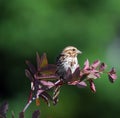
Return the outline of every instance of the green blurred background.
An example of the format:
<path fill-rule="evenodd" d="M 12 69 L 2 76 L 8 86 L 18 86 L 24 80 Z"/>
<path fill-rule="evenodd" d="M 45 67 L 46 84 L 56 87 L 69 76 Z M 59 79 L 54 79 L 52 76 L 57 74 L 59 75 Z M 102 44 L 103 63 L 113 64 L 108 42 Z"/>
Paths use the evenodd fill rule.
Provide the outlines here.
<path fill-rule="evenodd" d="M 6 99 L 9 103 L 9 111 L 7 115 L 10 118 L 11 116 L 11 111 L 14 111 L 16 117 L 18 117 L 18 113 L 22 110 L 25 105 L 26 104 L 30 89 L 30 81 L 25 77 L 24 70 L 27 66 L 25 64 L 25 60 L 29 59 L 32 63 L 36 64 L 35 56 L 37 51 L 41 54 L 46 51 L 50 63 L 54 63 L 56 58 L 56 57 L 65 46 L 71 45 L 75 46 L 84 53 L 79 57 L 79 63 L 82 67 L 84 62 L 87 58 L 92 62 L 97 59 L 107 63 L 109 70 L 113 65 L 116 69 L 119 79 L 120 62 L 119 63 L 120 55 L 120 0 L 0 0 L 0 103 Z M 107 76 L 102 76 L 102 78 L 96 80 L 97 93 L 92 93 L 88 87 L 84 89 L 80 89 L 76 87 L 72 86 L 64 86 L 61 91 L 59 102 L 56 106 L 51 105 L 50 109 L 42 100 L 40 108 L 36 106 L 34 101 L 27 110 L 25 114 L 26 118 L 31 118 L 31 113 L 36 109 L 41 109 L 41 118 L 80 118 L 78 117 L 86 118 L 90 117 L 97 118 L 120 118 L 120 92 L 119 94 L 120 86 L 120 80 L 118 79 L 113 85 L 108 81 Z"/>

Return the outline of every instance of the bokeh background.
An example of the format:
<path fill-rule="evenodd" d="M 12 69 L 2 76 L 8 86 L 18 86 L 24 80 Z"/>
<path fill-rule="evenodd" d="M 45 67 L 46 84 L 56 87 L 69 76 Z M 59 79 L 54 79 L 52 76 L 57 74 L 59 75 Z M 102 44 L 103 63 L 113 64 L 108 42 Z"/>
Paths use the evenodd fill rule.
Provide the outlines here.
<path fill-rule="evenodd" d="M 84 62 L 88 57 L 91 63 L 95 60 L 99 59 L 104 62 L 108 65 L 108 70 L 113 66 L 117 69 L 118 79 L 113 85 L 108 81 L 107 76 L 102 76 L 102 78 L 96 80 L 96 87 L 97 91 L 95 94 L 90 91 L 89 87 L 84 89 L 80 89 L 76 87 L 70 86 L 64 86 L 61 91 L 59 102 L 56 106 L 51 105 L 50 109 L 42 100 L 41 102 L 41 106 L 37 107 L 34 101 L 31 105 L 27 110 L 25 114 L 26 118 L 31 118 L 31 114 L 34 110 L 39 109 L 41 110 L 41 118 L 80 118 L 78 117 L 86 118 L 90 117 L 97 118 L 120 118 L 120 82 L 119 78 L 120 72 L 120 18 L 120 0 L 53 0 L 0 0 L 0 104 L 5 100 L 7 100 L 9 104 L 9 111 L 7 115 L 10 118 L 11 116 L 11 111 L 14 111 L 16 117 L 18 117 L 18 113 L 22 110 L 25 105 L 26 104 L 30 89 L 30 81 L 25 76 L 24 71 L 27 67 L 25 64 L 25 60 L 29 60 L 36 65 L 36 61 L 35 57 L 37 52 L 41 53 L 46 52 L 50 63 L 54 63 L 57 56 L 60 52 L 65 46 L 71 45 L 75 46 L 84 53 L 79 57 L 79 63 L 82 67 Z"/>

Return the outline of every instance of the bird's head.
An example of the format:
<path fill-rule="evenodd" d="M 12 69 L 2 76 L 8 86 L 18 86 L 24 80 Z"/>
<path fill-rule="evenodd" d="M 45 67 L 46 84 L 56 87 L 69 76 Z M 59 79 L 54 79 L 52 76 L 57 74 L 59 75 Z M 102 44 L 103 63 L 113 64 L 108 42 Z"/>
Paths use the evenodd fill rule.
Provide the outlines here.
<path fill-rule="evenodd" d="M 62 53 L 63 55 L 67 55 L 72 57 L 76 57 L 77 55 L 83 53 L 75 47 L 73 46 L 67 46 L 67 47 L 63 49 Z"/>

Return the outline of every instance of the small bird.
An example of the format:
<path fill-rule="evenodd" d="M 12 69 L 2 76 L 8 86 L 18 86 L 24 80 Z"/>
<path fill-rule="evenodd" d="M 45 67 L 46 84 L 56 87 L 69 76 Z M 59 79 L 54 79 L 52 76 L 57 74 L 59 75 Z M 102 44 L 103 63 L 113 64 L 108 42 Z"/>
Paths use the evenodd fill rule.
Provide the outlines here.
<path fill-rule="evenodd" d="M 63 82 L 66 82 L 66 74 L 69 68 L 71 71 L 71 73 L 74 73 L 75 71 L 79 66 L 78 62 L 77 55 L 83 53 L 77 49 L 77 48 L 73 46 L 69 46 L 63 49 L 63 50 L 58 57 L 56 61 L 57 69 L 56 68 L 56 73 Z M 59 85 L 55 87 L 53 94 L 53 99 L 55 105 L 58 101 L 58 96 L 60 92 L 60 89 L 61 85 Z"/>
<path fill-rule="evenodd" d="M 70 70 L 71 68 L 71 73 L 74 73 L 75 71 L 79 66 L 78 62 L 77 55 L 83 53 L 77 49 L 78 48 L 71 46 L 69 46 L 63 49 L 63 50 L 58 57 L 56 61 L 57 69 L 56 68 L 56 73 L 63 82 L 66 82 L 66 74 L 69 68 Z M 60 92 L 60 89 L 61 85 L 57 85 L 59 86 L 56 86 L 53 93 L 53 97 L 54 105 L 58 102 L 58 96 Z"/>
<path fill-rule="evenodd" d="M 70 68 L 72 73 L 76 72 L 75 71 L 79 66 L 78 62 L 77 55 L 83 53 L 75 47 L 73 46 L 69 46 L 65 48 L 64 47 L 63 51 L 62 51 L 57 59 L 56 63 L 57 67 L 56 73 L 60 78 L 61 79 L 65 80 L 63 79 L 65 79 L 65 75 L 68 69 Z"/>

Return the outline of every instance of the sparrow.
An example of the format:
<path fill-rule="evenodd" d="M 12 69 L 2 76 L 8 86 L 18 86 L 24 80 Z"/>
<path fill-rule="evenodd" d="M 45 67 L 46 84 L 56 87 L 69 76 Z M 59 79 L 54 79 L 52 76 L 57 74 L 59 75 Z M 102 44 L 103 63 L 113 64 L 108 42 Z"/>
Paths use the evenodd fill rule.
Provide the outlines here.
<path fill-rule="evenodd" d="M 69 46 L 65 48 L 64 48 L 60 54 L 57 58 L 56 62 L 57 70 L 56 68 L 56 73 L 59 77 L 61 81 L 66 82 L 66 74 L 68 70 L 68 68 L 69 70 L 70 68 L 72 75 L 79 66 L 78 62 L 77 55 L 83 53 L 75 47 L 73 46 Z M 55 105 L 58 101 L 58 96 L 60 92 L 60 89 L 61 85 L 57 86 L 56 86 L 53 93 L 53 99 Z"/>
<path fill-rule="evenodd" d="M 70 68 L 72 75 L 79 66 L 77 57 L 79 53 L 80 55 L 82 52 L 75 47 L 73 46 L 69 46 L 65 48 L 64 48 L 58 57 L 56 61 L 57 69 L 56 70 L 56 74 L 61 78 L 59 79 L 65 80 L 65 76 L 67 71 L 68 71 L 68 68 L 69 70 Z"/>

